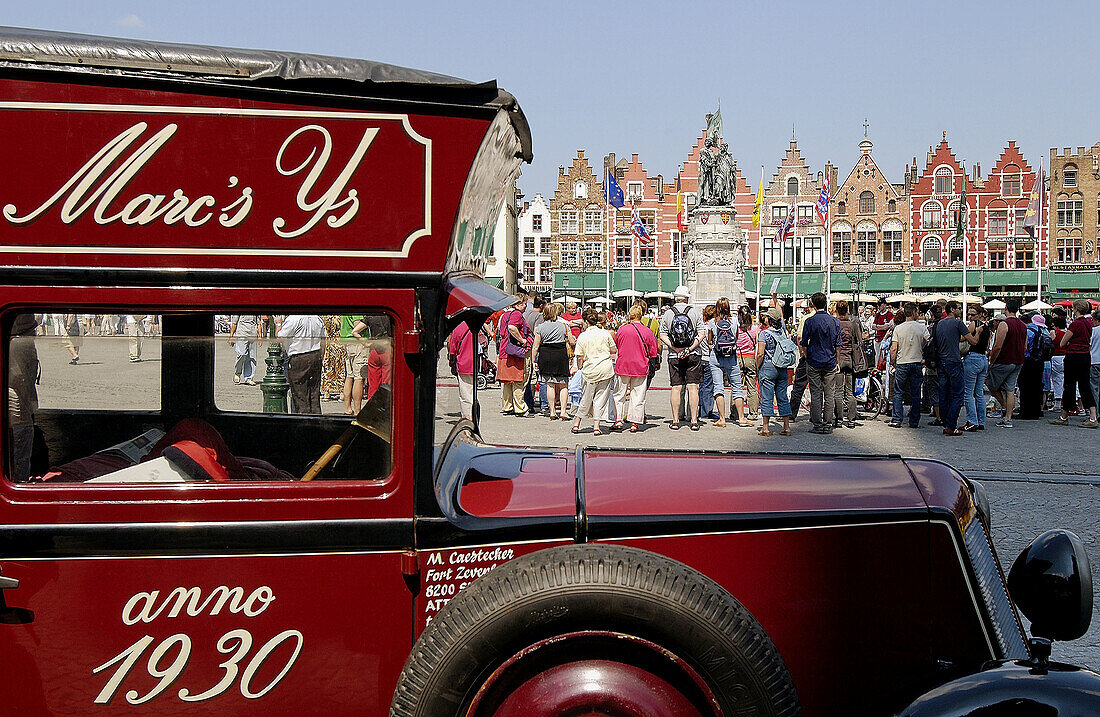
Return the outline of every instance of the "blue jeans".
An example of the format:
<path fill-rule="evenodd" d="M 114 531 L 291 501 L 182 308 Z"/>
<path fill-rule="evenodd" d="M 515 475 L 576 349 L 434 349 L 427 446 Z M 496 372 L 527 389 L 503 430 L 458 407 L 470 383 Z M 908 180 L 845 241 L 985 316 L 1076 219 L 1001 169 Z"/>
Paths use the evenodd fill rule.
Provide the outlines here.
<path fill-rule="evenodd" d="M 901 423 L 903 416 L 903 399 L 907 392 L 910 398 L 909 425 L 914 428 L 919 426 L 921 407 L 921 388 L 923 380 L 922 364 L 918 362 L 895 365 L 893 371 L 894 384 L 892 406 L 892 420 L 896 423 Z"/>
<path fill-rule="evenodd" d="M 983 354 L 972 352 L 965 357 L 963 364 L 964 368 L 964 399 L 967 423 L 974 425 L 986 425 L 986 407 L 987 403 L 984 391 L 985 382 L 988 371 L 988 359 Z"/>
<path fill-rule="evenodd" d="M 776 416 L 773 401 L 778 403 L 779 416 L 791 416 L 791 409 L 787 394 L 788 369 L 778 369 L 769 361 L 765 361 L 760 368 L 759 377 L 761 393 L 761 416 Z"/>
<path fill-rule="evenodd" d="M 723 377 L 727 377 L 731 385 L 731 401 L 739 398 L 744 399 L 744 394 L 740 367 L 736 355 L 729 357 L 720 357 L 712 353 L 709 366 L 714 397 L 724 394 Z"/>
<path fill-rule="evenodd" d="M 234 374 L 240 376 L 243 381 L 252 380 L 254 373 L 254 368 L 256 360 L 253 354 L 256 342 L 243 339 L 234 339 L 234 347 L 236 358 Z"/>
<path fill-rule="evenodd" d="M 711 413 L 715 410 L 715 397 L 712 371 L 709 368 L 709 362 L 704 360 L 701 380 L 699 388 L 699 418 L 709 418 Z M 721 387 L 721 383 L 719 383 L 719 390 Z"/>
<path fill-rule="evenodd" d="M 963 405 L 964 379 L 963 363 L 959 361 L 945 362 L 941 361 L 938 368 L 939 384 L 939 397 L 940 417 L 944 424 L 945 429 L 957 429 L 959 413 Z"/>

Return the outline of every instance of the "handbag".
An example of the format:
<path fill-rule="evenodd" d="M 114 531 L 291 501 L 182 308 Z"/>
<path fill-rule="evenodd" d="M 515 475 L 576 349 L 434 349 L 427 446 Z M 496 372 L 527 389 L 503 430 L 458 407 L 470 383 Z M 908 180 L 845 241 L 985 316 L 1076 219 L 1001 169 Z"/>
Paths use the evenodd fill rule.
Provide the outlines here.
<path fill-rule="evenodd" d="M 526 357 L 527 353 L 527 344 L 525 339 L 522 343 L 517 343 L 509 329 L 510 322 L 502 323 L 502 331 L 505 335 L 504 351 L 506 355 L 521 358 Z M 523 328 L 520 328 L 521 334 L 523 333 Z M 502 316 L 502 322 L 506 318 Z"/>
<path fill-rule="evenodd" d="M 649 362 L 648 371 L 648 375 L 651 380 L 660 366 L 660 361 L 659 350 L 656 356 L 648 356 L 648 350 L 645 351 Z M 645 349 L 645 344 L 644 339 L 636 325 L 637 324 L 630 324 L 635 328 L 644 349 Z"/>
<path fill-rule="evenodd" d="M 862 335 L 862 331 L 857 322 L 852 322 L 853 334 L 852 368 L 855 378 L 866 378 L 869 372 L 867 358 L 867 356 L 863 348 L 864 337 Z"/>

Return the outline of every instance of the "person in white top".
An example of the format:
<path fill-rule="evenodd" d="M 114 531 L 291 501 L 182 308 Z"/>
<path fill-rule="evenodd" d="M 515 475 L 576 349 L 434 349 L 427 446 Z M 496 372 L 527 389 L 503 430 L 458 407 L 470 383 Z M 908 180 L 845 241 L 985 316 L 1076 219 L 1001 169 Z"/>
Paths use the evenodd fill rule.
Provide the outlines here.
<path fill-rule="evenodd" d="M 280 338 L 286 339 L 285 343 L 287 355 L 287 374 L 290 385 L 291 403 L 291 411 L 295 413 L 308 414 L 321 414 L 320 393 L 324 339 L 327 335 L 324 323 L 319 315 L 287 315 L 283 319 L 277 333 Z"/>

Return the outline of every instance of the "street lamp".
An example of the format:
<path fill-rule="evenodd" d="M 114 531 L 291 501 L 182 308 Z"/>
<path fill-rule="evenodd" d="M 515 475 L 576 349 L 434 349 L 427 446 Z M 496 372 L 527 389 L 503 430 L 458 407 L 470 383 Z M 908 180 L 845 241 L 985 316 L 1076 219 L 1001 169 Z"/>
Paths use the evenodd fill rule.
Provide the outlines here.
<path fill-rule="evenodd" d="M 869 262 L 865 262 L 862 252 L 857 252 L 854 257 L 849 269 L 844 272 L 847 277 L 854 287 L 855 291 L 853 298 L 853 303 L 857 304 L 860 302 L 860 298 L 864 284 L 869 278 L 874 270 L 874 264 Z"/>

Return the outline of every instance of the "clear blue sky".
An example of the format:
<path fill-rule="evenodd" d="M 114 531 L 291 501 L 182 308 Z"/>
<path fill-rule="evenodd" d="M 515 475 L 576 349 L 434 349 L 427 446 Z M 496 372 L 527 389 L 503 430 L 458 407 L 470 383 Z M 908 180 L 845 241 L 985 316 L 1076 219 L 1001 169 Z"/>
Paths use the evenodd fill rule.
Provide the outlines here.
<path fill-rule="evenodd" d="M 1033 167 L 1051 147 L 1090 145 L 1100 139 L 1100 93 L 1095 92 L 1100 62 L 1089 44 L 1100 17 L 1100 3 L 1024 0 L 881 2 L 810 2 L 783 0 L 672 2 L 502 2 L 314 0 L 146 2 L 110 0 L 6 0 L 1 22 L 11 25 L 160 40 L 313 52 L 372 59 L 479 80 L 493 78 L 518 97 L 532 126 L 535 158 L 519 181 L 528 196 L 553 193 L 558 165 L 569 163 L 579 147 L 596 159 L 612 151 L 622 158 L 638 152 L 648 171 L 671 180 L 721 96 L 725 136 L 739 164 L 755 186 L 762 163 L 770 176 L 787 146 L 793 123 L 802 152 L 815 170 L 830 159 L 846 174 L 856 158 L 866 116 L 879 164 L 893 182 L 900 181 L 906 163 L 938 141 L 944 129 L 958 157 L 991 169 L 1007 139 L 1016 139 Z M 1071 69 L 1056 74 L 1050 67 L 1058 62 Z"/>

